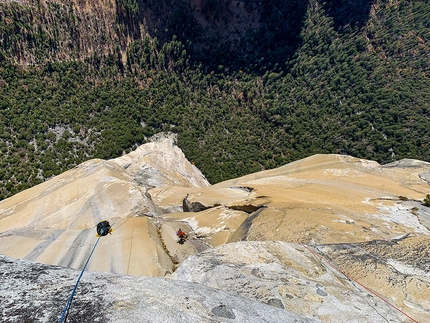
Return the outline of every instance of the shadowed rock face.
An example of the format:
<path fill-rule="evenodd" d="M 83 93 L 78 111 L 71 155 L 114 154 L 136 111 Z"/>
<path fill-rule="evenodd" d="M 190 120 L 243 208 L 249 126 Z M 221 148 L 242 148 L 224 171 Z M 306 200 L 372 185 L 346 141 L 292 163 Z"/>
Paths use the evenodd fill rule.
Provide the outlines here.
<path fill-rule="evenodd" d="M 193 283 L 159 278 L 123 276 L 106 273 L 93 273 L 87 272 L 83 276 L 73 300 L 67 319 L 69 323 L 94 322 L 110 322 L 114 323 L 143 322 L 163 323 L 170 322 L 237 322 L 250 323 L 289 322 L 306 323 L 317 322 L 286 311 L 219 290 Z M 0 314 L 3 322 L 32 322 L 45 323 L 58 322 L 78 276 L 79 271 L 24 261 L 15 260 L 0 255 Z"/>
<path fill-rule="evenodd" d="M 428 257 L 430 210 L 421 203 L 430 190 L 427 179 L 430 173 L 430 163 L 406 160 L 383 166 L 375 162 L 339 155 L 317 155 L 274 169 L 211 185 L 174 144 L 174 138 L 161 136 L 158 140 L 142 146 L 132 153 L 114 160 L 91 160 L 42 184 L 0 202 L 0 253 L 12 257 L 81 269 L 95 242 L 95 226 L 101 219 L 113 223 L 114 233 L 102 238 L 88 267 L 89 271 L 100 271 L 132 275 L 167 276 L 175 271 L 188 273 L 185 279 L 236 292 L 272 307 L 283 308 L 308 317 L 335 323 L 337 312 L 355 313 L 347 308 L 350 301 L 361 302 L 355 297 L 370 300 L 345 284 L 343 292 L 335 277 L 329 278 L 328 269 L 311 261 L 302 264 L 299 256 L 292 258 L 283 246 L 278 256 L 289 261 L 279 261 L 279 277 L 289 274 L 289 270 L 298 269 L 307 275 L 291 274 L 300 284 L 285 284 L 281 287 L 265 280 L 268 268 L 278 262 L 269 257 L 255 261 L 255 254 L 266 252 L 267 245 L 236 247 L 233 243 L 239 241 L 275 241 L 312 245 L 317 252 L 335 262 L 338 267 L 360 280 L 406 312 L 422 321 L 430 321 L 428 298 L 429 282 L 429 262 Z M 209 277 L 222 267 L 234 277 L 243 277 L 253 288 L 220 284 L 215 286 Z M 211 314 L 232 320 L 236 313 L 219 304 L 210 309 Z M 221 266 L 217 254 L 220 250 L 242 263 Z M 209 269 L 201 269 L 198 258 L 190 258 L 186 263 L 190 269 L 180 267 L 186 259 L 201 252 Z M 186 242 L 179 245 L 176 231 L 180 228 L 188 234 Z M 309 276 L 315 266 L 326 272 L 325 276 Z M 199 281 L 200 269 L 208 281 Z M 195 270 L 190 267 L 189 261 L 195 261 Z M 254 254 L 246 258 L 242 254 Z M 386 316 L 395 315 L 387 311 Z"/>

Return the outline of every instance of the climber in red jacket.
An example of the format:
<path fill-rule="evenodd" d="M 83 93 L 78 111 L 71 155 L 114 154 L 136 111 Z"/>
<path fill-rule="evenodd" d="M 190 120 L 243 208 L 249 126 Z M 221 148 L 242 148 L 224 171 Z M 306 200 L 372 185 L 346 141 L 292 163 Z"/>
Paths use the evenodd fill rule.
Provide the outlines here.
<path fill-rule="evenodd" d="M 182 240 L 186 239 L 187 238 L 187 234 L 183 231 L 180 229 L 179 229 L 176 234 L 177 234 L 178 238 Z"/>

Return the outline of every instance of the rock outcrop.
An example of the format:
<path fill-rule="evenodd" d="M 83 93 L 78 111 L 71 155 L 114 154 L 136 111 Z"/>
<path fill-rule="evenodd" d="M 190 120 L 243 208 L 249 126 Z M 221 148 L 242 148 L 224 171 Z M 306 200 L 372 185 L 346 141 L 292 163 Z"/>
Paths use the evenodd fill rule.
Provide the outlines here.
<path fill-rule="evenodd" d="M 204 187 L 210 184 L 195 166 L 188 162 L 180 149 L 174 145 L 174 137 L 160 137 L 159 141 L 146 144 L 128 155 L 110 161 L 98 160 L 91 160 L 42 184 L 20 193 L 13 197 L 0 202 L 0 254 L 74 268 L 81 268 L 95 241 L 95 226 L 99 221 L 106 220 L 110 221 L 116 231 L 114 235 L 102 239 L 97 251 L 102 255 L 101 260 L 90 264 L 89 270 L 109 271 L 134 275 L 162 276 L 173 270 L 174 264 L 164 248 L 159 235 L 157 223 L 161 220 L 150 220 L 160 216 L 162 212 L 148 193 L 149 188 L 176 185 L 183 188 Z M 173 239 L 175 234 L 172 229 Z"/>
<path fill-rule="evenodd" d="M 227 244 L 201 253 L 186 260 L 173 275 L 176 279 L 199 283 L 211 287 L 230 292 L 235 292 L 248 298 L 276 307 L 282 308 L 309 318 L 321 320 L 325 322 L 400 322 L 405 318 L 401 313 L 397 312 L 383 301 L 349 280 L 310 252 L 306 247 L 300 245 L 281 242 L 244 242 Z"/>
<path fill-rule="evenodd" d="M 107 273 L 96 273 L 86 272 L 81 281 L 74 298 L 66 322 L 93 322 L 116 323 L 143 322 L 161 323 L 172 322 L 214 322 L 260 323 L 285 322 L 309 323 L 318 321 L 305 318 L 287 311 L 216 289 L 189 282 L 161 278 L 124 276 Z M 15 260 L 0 255 L 0 314 L 4 323 L 23 322 L 52 323 L 59 320 L 79 272 L 74 270 L 24 261 Z"/>
<path fill-rule="evenodd" d="M 174 144 L 174 138 L 160 136 L 156 141 L 144 145 L 132 153 L 113 160 L 91 160 L 42 184 L 0 202 L 0 254 L 49 264 L 81 269 L 96 240 L 94 227 L 101 219 L 113 223 L 114 234 L 102 237 L 87 270 L 141 276 L 165 276 L 188 281 L 238 294 L 245 298 L 293 312 L 304 317 L 330 322 L 351 321 L 370 316 L 375 322 L 382 318 L 395 321 L 408 321 L 408 315 L 421 322 L 430 321 L 429 285 L 430 210 L 422 202 L 429 192 L 430 164 L 422 161 L 406 160 L 382 166 L 375 162 L 339 155 L 317 155 L 274 169 L 211 185 Z M 323 259 L 330 261 L 343 273 L 363 284 L 392 304 L 392 308 L 337 273 Z M 175 232 L 180 228 L 189 235 L 185 243 L 179 243 Z M 230 313 L 224 306 L 215 312 Z M 313 248 L 304 250 L 304 244 Z"/>

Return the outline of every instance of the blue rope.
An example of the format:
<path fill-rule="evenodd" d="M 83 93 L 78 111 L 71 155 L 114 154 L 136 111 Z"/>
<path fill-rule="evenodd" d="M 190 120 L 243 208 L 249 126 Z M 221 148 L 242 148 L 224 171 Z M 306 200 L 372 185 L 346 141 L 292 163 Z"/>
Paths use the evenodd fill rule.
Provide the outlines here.
<path fill-rule="evenodd" d="M 68 312 L 70 308 L 74 294 L 76 290 L 80 280 L 91 257 L 99 241 L 101 236 L 99 236 L 87 260 L 78 278 L 70 296 L 63 311 L 62 315 L 59 321 L 59 323 L 65 322 L 65 321 L 67 318 Z"/>

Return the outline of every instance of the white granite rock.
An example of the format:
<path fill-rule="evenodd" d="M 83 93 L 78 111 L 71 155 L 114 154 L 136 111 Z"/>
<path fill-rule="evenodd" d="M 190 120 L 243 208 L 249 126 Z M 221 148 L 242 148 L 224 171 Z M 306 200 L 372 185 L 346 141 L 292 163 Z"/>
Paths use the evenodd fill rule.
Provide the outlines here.
<path fill-rule="evenodd" d="M 247 241 L 227 244 L 213 249 L 207 250 L 184 261 L 173 275 L 174 279 L 193 282 L 230 292 L 234 292 L 242 296 L 310 318 L 332 323 L 355 322 L 400 322 L 403 318 L 401 314 L 367 291 L 352 283 L 341 274 L 329 267 L 302 245 L 279 242 L 265 242 Z"/>
<path fill-rule="evenodd" d="M 96 322 L 111 323 L 149 322 L 154 323 L 187 323 L 191 322 L 212 323 L 220 322 L 251 323 L 264 323 L 285 322 L 304 323 L 319 322 L 283 310 L 241 297 L 237 295 L 198 284 L 161 278 L 121 276 L 109 273 L 97 273 L 85 272 L 77 288 L 67 319 L 68 323 Z M 64 308 L 79 275 L 79 271 L 13 259 L 0 256 L 0 320 L 5 323 L 21 323 L 25 322 L 44 323 L 58 322 L 62 315 Z"/>

